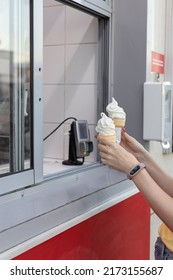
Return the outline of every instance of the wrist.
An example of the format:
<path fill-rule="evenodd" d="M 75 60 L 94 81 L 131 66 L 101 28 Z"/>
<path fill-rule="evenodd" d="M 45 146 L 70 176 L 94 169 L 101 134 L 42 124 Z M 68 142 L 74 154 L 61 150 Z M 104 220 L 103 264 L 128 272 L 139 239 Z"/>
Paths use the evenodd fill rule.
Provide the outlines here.
<path fill-rule="evenodd" d="M 141 163 L 136 164 L 133 168 L 128 171 L 130 172 L 127 172 L 127 178 L 131 180 L 132 178 L 133 180 L 133 177 L 139 173 L 142 169 L 146 167 L 144 163 L 141 162 Z"/>
<path fill-rule="evenodd" d="M 139 153 L 136 155 L 135 155 L 139 162 L 146 162 L 149 155 L 149 153 L 143 146 L 142 148 L 144 149 L 141 149 L 140 153 Z"/>
<path fill-rule="evenodd" d="M 124 171 L 127 175 L 131 169 L 135 167 L 134 166 L 138 165 L 141 161 L 138 160 L 134 155 L 130 154 L 128 156 L 128 162 L 126 162 L 126 164 L 124 166 Z"/>

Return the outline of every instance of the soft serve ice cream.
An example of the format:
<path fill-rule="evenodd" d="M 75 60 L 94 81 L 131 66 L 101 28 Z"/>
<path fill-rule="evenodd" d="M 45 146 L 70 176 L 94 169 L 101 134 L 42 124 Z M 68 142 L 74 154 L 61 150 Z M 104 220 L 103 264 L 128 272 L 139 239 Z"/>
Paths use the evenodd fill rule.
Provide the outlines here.
<path fill-rule="evenodd" d="M 101 114 L 101 118 L 99 119 L 96 127 L 96 131 L 98 134 L 98 140 L 102 139 L 106 139 L 105 138 L 110 140 L 111 141 L 115 142 L 116 138 L 115 130 L 115 126 L 113 120 L 107 116 L 106 115 L 106 114 L 102 112 Z"/>
<path fill-rule="evenodd" d="M 121 142 L 121 131 L 123 127 L 125 127 L 126 118 L 126 114 L 124 110 L 124 109 L 119 106 L 118 107 L 118 102 L 113 98 L 112 97 L 112 102 L 107 105 L 106 110 L 108 112 L 108 116 L 113 120 L 115 127 L 116 134 L 117 138 L 116 142 L 119 143 Z"/>
<path fill-rule="evenodd" d="M 107 105 L 106 110 L 108 112 L 108 116 L 113 120 L 116 127 L 121 127 L 121 128 L 125 126 L 126 117 L 126 113 L 125 113 L 124 109 L 119 106 L 118 107 L 118 102 L 113 98 L 112 97 L 112 102 Z"/>

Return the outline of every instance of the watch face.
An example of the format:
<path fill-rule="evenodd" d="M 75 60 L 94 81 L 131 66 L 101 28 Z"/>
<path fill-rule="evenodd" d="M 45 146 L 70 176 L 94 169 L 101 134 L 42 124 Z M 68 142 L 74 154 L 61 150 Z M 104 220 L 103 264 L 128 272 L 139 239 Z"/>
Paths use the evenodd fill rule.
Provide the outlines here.
<path fill-rule="evenodd" d="M 138 165 L 130 171 L 130 175 L 132 176 L 140 169 L 140 165 Z"/>

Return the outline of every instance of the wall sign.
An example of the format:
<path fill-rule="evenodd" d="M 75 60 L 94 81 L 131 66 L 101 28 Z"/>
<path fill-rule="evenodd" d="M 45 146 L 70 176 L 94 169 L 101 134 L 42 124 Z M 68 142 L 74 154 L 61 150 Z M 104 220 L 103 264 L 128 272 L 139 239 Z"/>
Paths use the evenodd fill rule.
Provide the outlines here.
<path fill-rule="evenodd" d="M 151 72 L 153 72 L 163 74 L 164 72 L 164 55 L 156 52 L 152 51 L 151 67 Z"/>

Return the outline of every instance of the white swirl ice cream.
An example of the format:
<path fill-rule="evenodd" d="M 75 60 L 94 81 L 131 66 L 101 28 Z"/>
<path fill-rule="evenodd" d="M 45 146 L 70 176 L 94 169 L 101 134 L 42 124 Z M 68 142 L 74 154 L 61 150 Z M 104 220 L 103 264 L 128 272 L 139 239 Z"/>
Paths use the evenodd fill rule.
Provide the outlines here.
<path fill-rule="evenodd" d="M 102 112 L 101 114 L 101 118 L 98 121 L 97 125 L 95 129 L 98 134 L 98 139 L 101 139 L 102 137 L 110 140 L 111 141 L 115 142 L 116 138 L 115 130 L 115 126 L 113 120 L 107 116 L 106 115 L 106 114 Z"/>
<path fill-rule="evenodd" d="M 108 116 L 113 120 L 116 127 L 121 127 L 121 128 L 125 126 L 126 117 L 126 113 L 125 113 L 124 109 L 119 106 L 118 107 L 118 102 L 113 98 L 112 97 L 112 102 L 107 105 L 106 110 L 108 112 Z"/>

